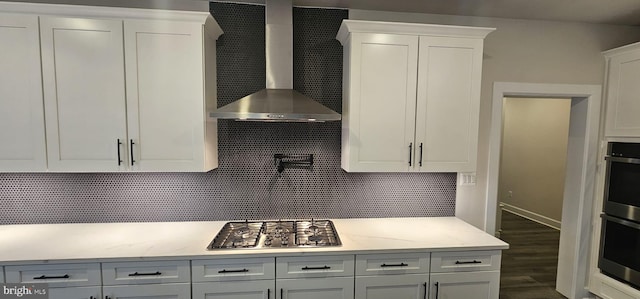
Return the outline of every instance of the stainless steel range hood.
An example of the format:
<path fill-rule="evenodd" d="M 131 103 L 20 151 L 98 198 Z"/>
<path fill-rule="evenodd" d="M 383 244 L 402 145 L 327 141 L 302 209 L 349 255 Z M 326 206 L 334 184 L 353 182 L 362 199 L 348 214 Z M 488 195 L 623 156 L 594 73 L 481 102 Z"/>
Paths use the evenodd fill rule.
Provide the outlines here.
<path fill-rule="evenodd" d="M 313 122 L 336 121 L 341 120 L 340 114 L 307 97 L 293 89 L 293 54 L 292 0 L 266 0 L 266 28 L 265 32 L 266 50 L 266 89 L 262 90 L 233 102 L 209 113 L 211 118 L 253 121 L 282 122 Z"/>

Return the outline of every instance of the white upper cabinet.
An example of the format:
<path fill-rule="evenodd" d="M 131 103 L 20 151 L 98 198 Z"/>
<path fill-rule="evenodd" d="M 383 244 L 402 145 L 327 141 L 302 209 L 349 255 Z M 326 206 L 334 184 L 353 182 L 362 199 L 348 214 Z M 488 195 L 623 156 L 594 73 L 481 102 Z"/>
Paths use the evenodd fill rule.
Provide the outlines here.
<path fill-rule="evenodd" d="M 209 13 L 26 3 L 0 3 L 0 11 L 12 12 L 0 17 L 0 64 L 0 125 L 13 129 L 0 131 L 0 171 L 105 172 L 132 171 L 193 172 L 209 171 L 217 167 L 217 122 L 207 121 L 206 110 L 216 108 L 216 40 L 223 32 Z"/>
<path fill-rule="evenodd" d="M 606 94 L 606 107 L 605 136 L 610 137 L 640 137 L 640 98 L 640 43 L 634 44 L 611 50 L 604 53 L 607 61 Z"/>
<path fill-rule="evenodd" d="M 418 171 L 467 172 L 475 171 L 476 165 L 479 119 L 481 72 L 483 43 L 482 39 L 424 36 L 420 36 L 420 57 L 418 67 L 418 86 L 416 124 L 416 153 Z"/>
<path fill-rule="evenodd" d="M 111 171 L 126 170 L 125 162 L 118 163 L 118 151 L 123 161 L 126 146 L 118 145 L 118 140 L 124 143 L 127 137 L 122 22 L 115 20 L 100 20 L 54 17 L 41 17 L 42 64 L 48 155 L 48 168 L 52 171 Z"/>
<path fill-rule="evenodd" d="M 415 171 L 438 172 L 474 172 L 476 167 L 483 38 L 494 29 L 486 28 L 344 20 L 337 37 L 344 46 L 342 161 L 342 168 L 351 172 L 398 172 Z"/>
<path fill-rule="evenodd" d="M 46 171 L 46 153 L 42 91 L 42 81 L 40 69 L 40 50 L 38 20 L 37 16 L 14 14 L 0 14 L 0 129 L 0 172 Z"/>
<path fill-rule="evenodd" d="M 415 130 L 414 117 L 416 110 L 416 95 L 418 51 L 418 37 L 386 34 L 359 34 L 352 37 L 351 48 L 351 52 L 359 55 L 353 55 L 350 62 L 345 61 L 345 65 L 349 64 L 350 76 L 347 80 L 355 84 L 344 84 L 343 88 L 354 96 L 347 101 L 343 99 L 343 168 L 354 171 L 384 171 L 397 172 L 409 170 L 409 148 L 414 141 Z"/>
<path fill-rule="evenodd" d="M 147 21 L 132 21 L 127 20 L 124 24 L 126 78 L 127 86 L 127 113 L 129 132 L 130 165 L 132 170 L 153 171 L 203 171 L 212 169 L 205 167 L 205 117 L 203 67 L 203 36 L 202 25 L 192 23 Z"/>

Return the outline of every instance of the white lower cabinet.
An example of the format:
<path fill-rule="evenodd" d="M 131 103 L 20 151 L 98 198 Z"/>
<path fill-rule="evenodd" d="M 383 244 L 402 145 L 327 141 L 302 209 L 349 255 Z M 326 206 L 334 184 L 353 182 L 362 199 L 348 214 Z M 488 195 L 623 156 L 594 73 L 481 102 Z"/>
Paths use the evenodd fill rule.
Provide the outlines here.
<path fill-rule="evenodd" d="M 53 288 L 49 289 L 49 299 L 102 299 L 101 286 L 93 286 L 91 287 L 85 287 L 63 288 Z"/>
<path fill-rule="evenodd" d="M 435 273 L 431 274 L 431 286 L 430 299 L 465 299 L 469 298 L 478 299 L 499 299 L 499 285 L 500 275 L 499 271 L 487 271 L 481 272 Z"/>
<path fill-rule="evenodd" d="M 357 276 L 355 282 L 355 299 L 421 299 L 425 298 L 428 291 L 429 274 L 408 274 L 406 275 L 363 276 Z M 462 298 L 462 299 L 475 298 L 475 297 Z"/>
<path fill-rule="evenodd" d="M 195 299 L 270 299 L 275 297 L 275 280 L 260 280 L 258 281 L 239 281 L 219 282 L 193 283 L 192 288 L 192 298 Z"/>
<path fill-rule="evenodd" d="M 159 298 L 166 299 L 191 299 L 191 283 L 176 283 L 174 284 L 158 284 L 136 285 L 106 286 L 103 287 L 104 299 L 145 299 L 143 298 L 155 299 Z"/>
<path fill-rule="evenodd" d="M 337 299 L 347 299 L 354 298 L 354 282 L 353 277 L 332 277 L 328 278 L 313 278 L 291 279 L 282 279 L 276 281 L 276 286 L 278 293 L 275 298 L 278 299 L 324 299 L 328 298 Z"/>

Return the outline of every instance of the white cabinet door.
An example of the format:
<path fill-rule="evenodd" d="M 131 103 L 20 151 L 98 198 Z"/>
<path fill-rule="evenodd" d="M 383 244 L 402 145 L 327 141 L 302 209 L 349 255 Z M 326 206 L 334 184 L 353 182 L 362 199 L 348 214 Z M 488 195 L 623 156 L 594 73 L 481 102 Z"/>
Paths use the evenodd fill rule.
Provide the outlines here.
<path fill-rule="evenodd" d="M 429 274 L 408 274 L 406 275 L 394 275 L 372 276 L 360 276 L 356 277 L 355 290 L 355 299 L 423 299 L 428 291 Z"/>
<path fill-rule="evenodd" d="M 351 172 L 399 172 L 408 171 L 411 163 L 416 162 L 413 156 L 415 125 L 416 91 L 418 52 L 418 37 L 406 35 L 376 34 L 353 34 L 346 61 L 345 96 L 343 102 L 343 137 L 342 168 Z"/>
<path fill-rule="evenodd" d="M 605 136 L 620 137 L 640 137 L 640 102 L 640 48 L 629 52 L 612 57 L 609 61 L 609 65 L 607 87 L 607 103 Z"/>
<path fill-rule="evenodd" d="M 38 23 L 38 16 L 4 14 L 0 13 L 0 129 L 0 171 L 4 172 L 25 171 L 46 171 L 46 151 L 44 129 L 44 118 L 42 92 L 42 82 L 40 66 L 40 47 Z"/>
<path fill-rule="evenodd" d="M 129 129 L 129 149 L 132 155 L 130 163 L 131 169 L 135 171 L 203 171 L 205 163 L 204 141 L 205 135 L 205 123 L 203 73 L 203 38 L 202 25 L 192 23 L 125 20 L 124 27 L 127 89 L 127 113 Z"/>
<path fill-rule="evenodd" d="M 434 299 L 499 299 L 499 285 L 500 275 L 499 271 L 487 271 L 485 272 L 474 272 L 442 273 L 435 273 L 431 275 L 431 289 L 429 298 Z"/>
<path fill-rule="evenodd" d="M 329 278 L 318 278 L 296 279 L 285 279 L 277 280 L 276 283 L 277 294 L 276 299 L 324 299 L 328 298 L 337 299 L 346 299 L 353 298 L 354 292 L 354 282 L 353 277 L 333 277 Z"/>
<path fill-rule="evenodd" d="M 85 287 L 63 288 L 49 288 L 49 299 L 100 299 L 102 298 L 100 286 L 93 286 L 91 287 Z"/>
<path fill-rule="evenodd" d="M 275 292 L 274 290 L 275 284 L 274 280 L 258 280 L 256 281 L 239 281 L 219 282 L 193 283 L 193 299 L 271 299 L 275 298 Z"/>
<path fill-rule="evenodd" d="M 416 131 L 416 148 L 417 170 L 421 171 L 462 172 L 475 171 L 476 165 L 479 119 L 480 92 L 483 40 L 479 39 L 421 36 L 419 56 Z"/>
<path fill-rule="evenodd" d="M 116 171 L 126 169 L 126 118 L 122 21 L 49 17 L 41 17 L 42 64 L 48 160 L 49 171 Z M 124 162 L 118 163 L 118 153 Z M 119 146 L 118 141 L 125 143 Z"/>
<path fill-rule="evenodd" d="M 175 284 L 159 284 L 137 285 L 113 286 L 103 286 L 103 292 L 106 299 L 143 299 L 147 298 L 152 299 L 156 299 L 160 298 L 165 299 L 191 299 L 191 283 L 177 283 Z"/>

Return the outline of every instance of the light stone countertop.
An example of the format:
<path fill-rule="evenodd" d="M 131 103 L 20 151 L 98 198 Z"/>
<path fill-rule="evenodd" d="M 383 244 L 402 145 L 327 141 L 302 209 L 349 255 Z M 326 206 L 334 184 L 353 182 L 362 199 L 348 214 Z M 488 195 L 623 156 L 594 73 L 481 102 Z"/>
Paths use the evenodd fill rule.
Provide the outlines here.
<path fill-rule="evenodd" d="M 332 219 L 342 242 L 342 246 L 317 248 L 253 249 L 228 249 L 209 251 L 205 248 L 227 221 L 190 222 L 62 224 L 9 225 L 0 226 L 0 265 L 92 261 L 126 260 L 137 261 L 142 260 L 197 259 L 223 257 L 266 256 L 291 256 L 313 254 L 378 253 L 390 250 L 395 252 L 492 250 L 507 249 L 508 244 L 490 235 L 455 217 L 431 217 L 427 218 L 378 218 L 356 219 Z"/>

